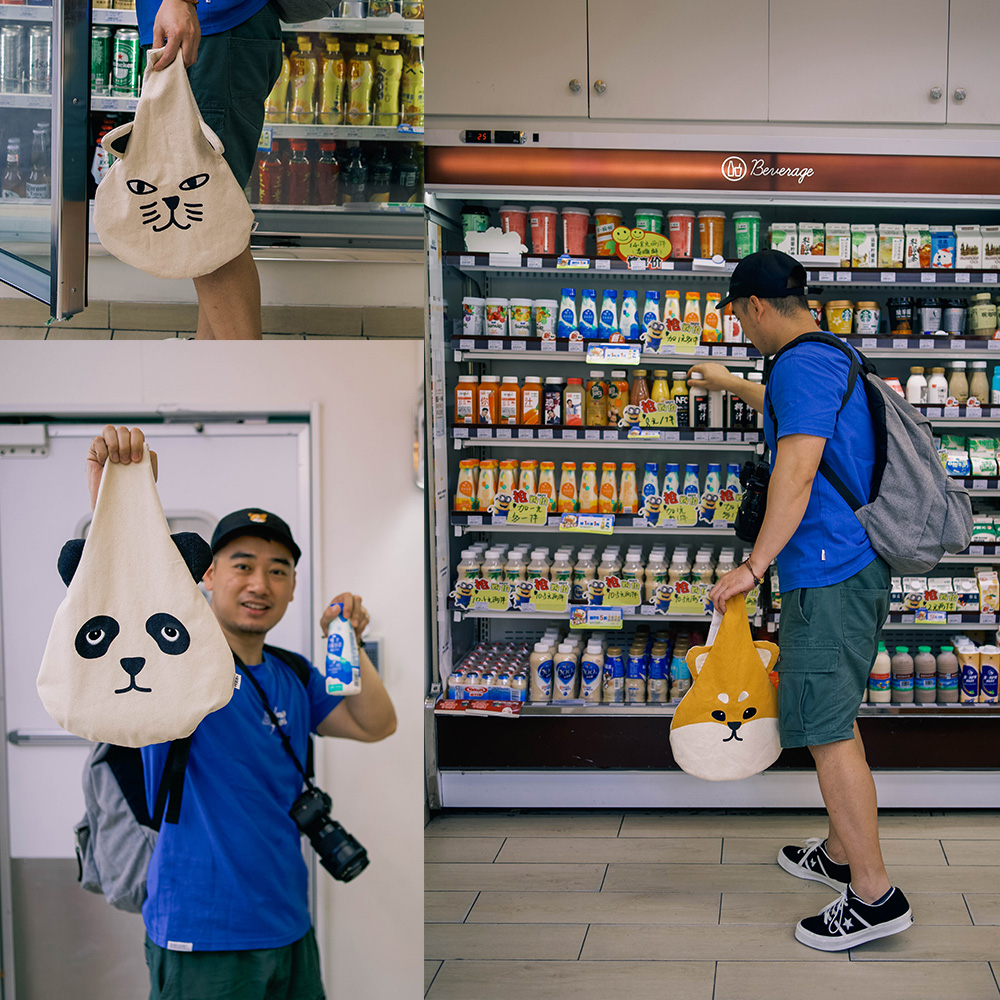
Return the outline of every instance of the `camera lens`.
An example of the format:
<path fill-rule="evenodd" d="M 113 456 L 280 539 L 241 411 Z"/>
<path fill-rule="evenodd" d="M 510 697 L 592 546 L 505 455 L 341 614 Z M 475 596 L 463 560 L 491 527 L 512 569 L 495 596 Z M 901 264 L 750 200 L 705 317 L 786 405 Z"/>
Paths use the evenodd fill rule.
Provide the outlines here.
<path fill-rule="evenodd" d="M 345 882 L 352 880 L 368 866 L 369 860 L 365 848 L 337 822 L 331 819 L 325 823 L 322 830 L 310 838 L 323 866 L 336 879 Z"/>

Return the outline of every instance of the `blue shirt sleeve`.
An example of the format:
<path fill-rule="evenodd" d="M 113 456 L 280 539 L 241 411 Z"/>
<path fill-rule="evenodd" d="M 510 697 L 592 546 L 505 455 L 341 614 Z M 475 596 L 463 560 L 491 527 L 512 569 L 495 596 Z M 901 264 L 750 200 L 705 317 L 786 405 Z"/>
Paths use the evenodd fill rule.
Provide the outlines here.
<path fill-rule="evenodd" d="M 849 364 L 848 359 L 835 348 L 821 344 L 803 344 L 782 357 L 775 365 L 768 380 L 768 395 L 777 420 L 778 438 L 793 434 L 805 434 L 829 439 L 833 436 L 839 411 L 846 387 Z"/>
<path fill-rule="evenodd" d="M 316 732 L 318 727 L 335 707 L 343 700 L 343 696 L 335 696 L 326 694 L 324 677 L 322 673 L 311 666 L 307 688 L 307 694 L 310 706 L 310 732 Z"/>

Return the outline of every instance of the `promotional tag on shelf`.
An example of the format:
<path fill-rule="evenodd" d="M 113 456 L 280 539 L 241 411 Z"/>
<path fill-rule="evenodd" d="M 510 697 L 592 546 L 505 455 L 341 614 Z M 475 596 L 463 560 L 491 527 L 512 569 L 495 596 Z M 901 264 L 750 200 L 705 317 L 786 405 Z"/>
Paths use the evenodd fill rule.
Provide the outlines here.
<path fill-rule="evenodd" d="M 740 506 L 740 500 L 738 496 L 735 496 L 731 490 L 722 490 L 712 518 L 713 523 L 723 522 L 728 523 L 734 522 Z"/>
<path fill-rule="evenodd" d="M 613 533 L 615 518 L 613 514 L 598 515 L 588 514 L 564 513 L 560 519 L 559 531 L 605 534 L 609 535 Z"/>
<path fill-rule="evenodd" d="M 551 581 L 544 579 L 517 581 L 512 584 L 514 610 L 532 613 L 562 614 L 567 611 L 570 589 L 570 583 L 561 581 Z"/>
<path fill-rule="evenodd" d="M 675 584 L 658 584 L 650 601 L 657 614 L 671 614 L 700 615 L 706 613 L 706 608 L 711 604 L 707 596 L 711 586 L 701 583 L 691 583 L 683 579 Z"/>
<path fill-rule="evenodd" d="M 678 494 L 673 491 L 668 491 L 663 494 L 662 501 L 663 505 L 660 515 L 660 523 L 665 519 L 675 521 L 678 527 L 692 527 L 696 525 L 698 518 L 698 510 L 701 499 L 699 495 L 687 494 Z"/>
<path fill-rule="evenodd" d="M 273 129 L 270 127 L 263 127 L 257 146 L 258 151 L 268 152 L 272 150 L 273 136 Z"/>
<path fill-rule="evenodd" d="M 460 714 L 486 716 L 505 718 L 517 718 L 520 714 L 522 702 L 509 701 L 445 699 L 440 698 L 435 705 L 434 714 L 439 715 Z"/>
<path fill-rule="evenodd" d="M 626 262 L 629 270 L 659 270 L 662 264 L 670 255 L 672 247 L 670 240 L 662 234 L 641 229 L 621 226 L 614 229 L 612 236 L 614 252 L 620 259 Z"/>
<path fill-rule="evenodd" d="M 528 495 L 524 490 L 515 489 L 509 493 L 497 493 L 488 511 L 493 514 L 493 525 L 546 525 L 549 511 L 548 498 L 541 494 Z"/>
<path fill-rule="evenodd" d="M 641 412 L 640 419 L 640 426 L 644 428 L 674 428 L 678 427 L 677 418 L 677 404 L 674 400 L 658 401 L 648 399 L 639 404 Z"/>
<path fill-rule="evenodd" d="M 455 600 L 455 610 L 506 611 L 510 607 L 511 594 L 509 586 L 496 581 L 482 579 L 470 580 L 456 580 L 454 590 L 449 595 Z M 500 585 L 494 589 L 490 586 L 492 581 Z"/>
<path fill-rule="evenodd" d="M 701 342 L 702 330 L 700 324 L 688 323 L 682 323 L 679 330 L 668 332 L 667 338 L 664 344 L 673 346 L 673 353 L 681 355 L 695 355 Z"/>
<path fill-rule="evenodd" d="M 592 345 L 587 352 L 587 363 L 610 364 L 637 365 L 641 362 L 641 348 L 637 346 L 633 347 L 597 345 Z"/>
<path fill-rule="evenodd" d="M 569 626 L 571 630 L 584 629 L 620 630 L 623 628 L 622 609 L 618 607 L 595 606 L 597 607 L 574 607 L 570 613 L 570 622 Z"/>
<path fill-rule="evenodd" d="M 603 580 L 596 579 L 588 582 L 588 600 L 592 606 L 635 608 L 643 603 L 642 590 L 641 584 L 634 580 L 624 580 L 614 575 L 610 575 Z"/>
<path fill-rule="evenodd" d="M 590 259 L 584 258 L 574 258 L 567 254 L 563 254 L 557 258 L 556 265 L 556 269 L 575 269 L 582 270 L 589 269 L 591 265 Z"/>
<path fill-rule="evenodd" d="M 655 429 L 644 429 L 636 427 L 629 428 L 627 436 L 629 440 L 641 439 L 652 440 L 660 440 L 660 431 Z"/>

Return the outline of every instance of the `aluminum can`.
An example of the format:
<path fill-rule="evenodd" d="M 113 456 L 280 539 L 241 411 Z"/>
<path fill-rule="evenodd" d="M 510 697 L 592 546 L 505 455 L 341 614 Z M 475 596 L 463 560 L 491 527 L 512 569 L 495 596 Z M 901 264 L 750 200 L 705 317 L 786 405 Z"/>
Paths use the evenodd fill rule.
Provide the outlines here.
<path fill-rule="evenodd" d="M 91 54 L 91 89 L 93 94 L 105 94 L 109 91 L 111 72 L 112 46 L 112 34 L 110 28 L 103 26 L 95 26 L 92 31 Z"/>
<path fill-rule="evenodd" d="M 139 82 L 140 48 L 138 31 L 132 28 L 121 28 L 115 33 L 112 52 L 111 93 L 120 96 L 137 96 L 139 91 Z"/>
<path fill-rule="evenodd" d="M 25 59 L 27 31 L 26 26 L 21 24 L 7 24 L 0 28 L 0 90 L 7 93 L 19 93 L 23 90 L 25 74 Z"/>
<path fill-rule="evenodd" d="M 52 68 L 51 29 L 50 25 L 37 25 L 30 28 L 28 43 L 28 92 L 34 94 L 50 94 L 52 87 L 51 72 Z"/>

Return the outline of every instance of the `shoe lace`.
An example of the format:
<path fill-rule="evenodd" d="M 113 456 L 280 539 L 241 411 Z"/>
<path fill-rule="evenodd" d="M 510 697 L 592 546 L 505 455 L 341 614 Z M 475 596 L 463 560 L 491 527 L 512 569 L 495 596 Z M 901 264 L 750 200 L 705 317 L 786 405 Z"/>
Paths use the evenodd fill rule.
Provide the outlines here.
<path fill-rule="evenodd" d="M 809 861 L 814 854 L 816 854 L 824 842 L 824 838 L 810 838 L 806 840 L 804 851 L 799 863 L 804 866 L 809 867 Z"/>
<path fill-rule="evenodd" d="M 842 895 L 821 910 L 821 914 L 823 918 L 824 925 L 828 927 L 832 933 L 839 934 L 844 932 L 842 921 L 847 903 L 848 899 L 846 890 Z"/>

